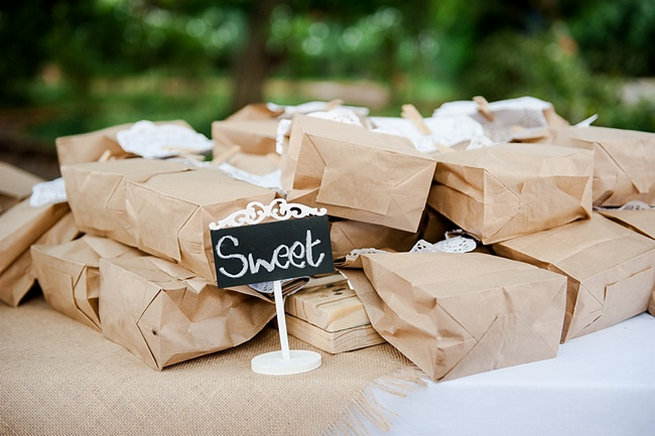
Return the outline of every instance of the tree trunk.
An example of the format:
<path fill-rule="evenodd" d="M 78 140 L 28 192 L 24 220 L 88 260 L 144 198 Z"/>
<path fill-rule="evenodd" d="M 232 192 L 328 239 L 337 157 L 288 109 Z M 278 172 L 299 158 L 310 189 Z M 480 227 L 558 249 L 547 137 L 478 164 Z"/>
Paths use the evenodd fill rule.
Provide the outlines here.
<path fill-rule="evenodd" d="M 266 79 L 273 69 L 273 60 L 267 51 L 266 46 L 269 33 L 271 12 L 279 0 L 258 0 L 254 5 L 249 17 L 249 36 L 244 49 L 236 57 L 233 79 L 233 92 L 231 106 L 232 112 L 249 103 L 263 102 L 263 88 Z"/>

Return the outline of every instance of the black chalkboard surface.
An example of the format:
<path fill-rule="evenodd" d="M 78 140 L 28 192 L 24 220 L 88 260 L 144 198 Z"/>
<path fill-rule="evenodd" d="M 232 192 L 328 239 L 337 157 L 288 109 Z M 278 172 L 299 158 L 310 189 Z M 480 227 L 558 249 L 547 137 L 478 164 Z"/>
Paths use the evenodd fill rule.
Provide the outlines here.
<path fill-rule="evenodd" d="M 327 216 L 312 217 L 216 230 L 211 230 L 211 234 L 218 286 L 222 288 L 239 285 L 257 283 L 333 272 L 333 262 L 329 234 L 329 229 Z"/>

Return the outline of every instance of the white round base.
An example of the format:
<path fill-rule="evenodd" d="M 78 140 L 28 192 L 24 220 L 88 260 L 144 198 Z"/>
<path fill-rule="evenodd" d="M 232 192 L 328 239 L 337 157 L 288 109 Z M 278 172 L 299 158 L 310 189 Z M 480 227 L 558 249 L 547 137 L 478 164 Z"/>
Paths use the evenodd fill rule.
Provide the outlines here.
<path fill-rule="evenodd" d="M 320 367 L 321 363 L 321 355 L 315 352 L 306 350 L 290 350 L 290 359 L 283 359 L 281 351 L 270 352 L 258 355 L 251 360 L 251 370 L 259 374 L 276 375 L 286 375 L 304 373 Z"/>

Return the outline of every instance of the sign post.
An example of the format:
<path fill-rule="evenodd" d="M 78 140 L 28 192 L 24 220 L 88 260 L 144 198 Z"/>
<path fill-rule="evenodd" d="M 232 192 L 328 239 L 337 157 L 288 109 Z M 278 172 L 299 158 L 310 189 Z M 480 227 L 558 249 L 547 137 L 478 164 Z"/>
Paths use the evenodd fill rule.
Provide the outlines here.
<path fill-rule="evenodd" d="M 246 207 L 215 223 L 210 224 L 217 278 L 219 288 L 272 281 L 281 349 L 256 356 L 251 362 L 251 369 L 257 373 L 279 375 L 303 373 L 317 368 L 321 365 L 321 355 L 313 351 L 289 349 L 281 281 L 290 278 L 333 272 L 333 266 L 326 209 L 317 209 L 300 204 L 288 203 L 283 199 L 276 199 L 267 205 L 257 202 L 251 202 Z"/>

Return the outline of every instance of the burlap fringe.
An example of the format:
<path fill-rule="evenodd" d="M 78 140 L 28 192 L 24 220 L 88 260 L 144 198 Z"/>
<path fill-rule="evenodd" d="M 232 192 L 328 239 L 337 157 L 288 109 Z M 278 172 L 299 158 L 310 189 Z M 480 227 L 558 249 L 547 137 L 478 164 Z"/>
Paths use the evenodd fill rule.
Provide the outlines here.
<path fill-rule="evenodd" d="M 375 396 L 375 391 L 379 389 L 397 396 L 406 397 L 408 393 L 427 385 L 426 376 L 421 370 L 414 366 L 407 366 L 379 378 L 357 395 L 335 421 L 324 431 L 323 435 L 331 435 L 366 436 L 370 435 L 366 424 L 371 423 L 381 430 L 386 432 L 390 430 L 392 425 L 390 418 L 398 415 L 382 405 Z"/>

